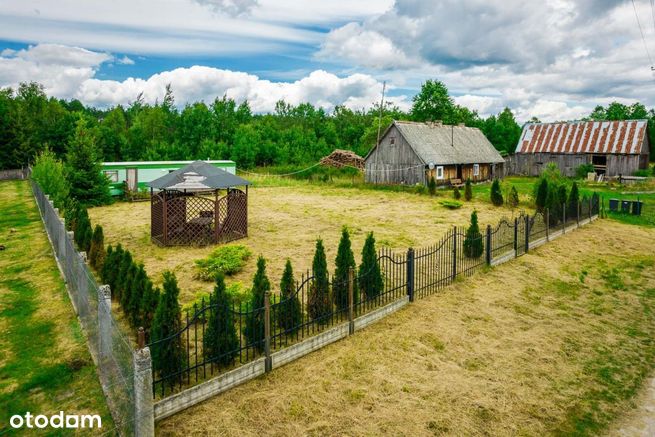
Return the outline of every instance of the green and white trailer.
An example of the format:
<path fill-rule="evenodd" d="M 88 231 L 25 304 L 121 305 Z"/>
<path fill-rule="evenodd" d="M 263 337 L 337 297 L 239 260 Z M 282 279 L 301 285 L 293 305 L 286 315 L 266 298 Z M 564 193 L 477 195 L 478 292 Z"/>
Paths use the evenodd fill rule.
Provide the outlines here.
<path fill-rule="evenodd" d="M 119 196 L 124 194 L 124 188 L 126 187 L 131 191 L 142 191 L 147 189 L 147 183 L 195 161 L 136 161 L 134 162 L 106 162 L 102 163 L 102 172 L 110 181 L 110 191 L 113 196 Z M 207 160 L 206 162 L 214 166 L 232 174 L 236 174 L 236 162 L 229 160 Z"/>

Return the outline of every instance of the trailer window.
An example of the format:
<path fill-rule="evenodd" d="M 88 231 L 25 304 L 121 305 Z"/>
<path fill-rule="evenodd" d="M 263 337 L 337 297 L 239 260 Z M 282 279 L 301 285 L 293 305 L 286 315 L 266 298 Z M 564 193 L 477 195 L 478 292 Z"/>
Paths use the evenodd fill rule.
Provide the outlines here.
<path fill-rule="evenodd" d="M 113 183 L 117 183 L 118 181 L 118 171 L 103 171 L 103 174 Z"/>

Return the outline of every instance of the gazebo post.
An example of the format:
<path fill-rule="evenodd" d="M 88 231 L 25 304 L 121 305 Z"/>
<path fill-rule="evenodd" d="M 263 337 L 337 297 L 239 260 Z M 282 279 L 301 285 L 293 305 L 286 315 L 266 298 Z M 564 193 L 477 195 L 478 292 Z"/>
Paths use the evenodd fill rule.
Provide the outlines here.
<path fill-rule="evenodd" d="M 167 190 L 163 189 L 163 208 L 162 206 L 163 213 L 163 244 L 168 247 L 168 233 L 167 200 L 168 202 Z"/>
<path fill-rule="evenodd" d="M 214 235 L 214 243 L 218 243 L 220 230 L 219 227 L 220 222 L 219 221 L 219 211 L 218 204 L 219 198 L 218 194 L 220 190 L 216 189 L 214 191 L 215 195 L 214 210 L 214 220 L 215 224 Z"/>
<path fill-rule="evenodd" d="M 245 195 L 245 232 L 246 230 L 245 235 L 247 238 L 248 234 L 248 185 L 246 185 L 245 188 L 246 188 Z"/>

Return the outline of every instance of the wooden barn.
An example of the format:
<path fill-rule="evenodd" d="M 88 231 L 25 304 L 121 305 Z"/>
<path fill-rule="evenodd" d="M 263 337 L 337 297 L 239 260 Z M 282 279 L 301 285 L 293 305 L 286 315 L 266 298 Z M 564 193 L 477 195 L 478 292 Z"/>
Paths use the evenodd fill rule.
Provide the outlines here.
<path fill-rule="evenodd" d="M 431 174 L 439 185 L 463 183 L 468 177 L 473 181 L 483 181 L 502 175 L 503 158 L 479 129 L 457 125 L 444 125 L 440 122 L 429 122 L 423 123 L 403 121 L 394 121 L 382 136 L 378 145 L 371 150 L 365 158 L 365 179 L 367 183 L 386 184 L 425 184 Z"/>
<path fill-rule="evenodd" d="M 563 175 L 574 176 L 577 168 L 584 164 L 593 164 L 596 173 L 607 176 L 632 175 L 636 170 L 648 168 L 650 146 L 647 131 L 647 120 L 630 120 L 626 121 L 587 121 L 529 124 L 524 126 L 515 154 L 511 159 L 511 173 L 538 176 L 548 163 L 553 162 L 557 164 Z"/>

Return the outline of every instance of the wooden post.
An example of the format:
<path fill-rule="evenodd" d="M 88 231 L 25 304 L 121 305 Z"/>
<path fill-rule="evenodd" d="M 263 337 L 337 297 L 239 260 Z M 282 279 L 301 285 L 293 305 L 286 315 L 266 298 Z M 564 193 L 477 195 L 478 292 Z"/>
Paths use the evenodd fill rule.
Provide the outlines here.
<path fill-rule="evenodd" d="M 168 244 L 168 221 L 167 206 L 168 198 L 167 193 L 164 189 L 162 199 L 163 204 L 162 207 L 163 236 L 163 243 L 166 247 Z"/>
<path fill-rule="evenodd" d="M 546 231 L 546 237 L 547 243 L 549 240 L 549 208 L 546 208 L 545 211 L 545 217 Z"/>
<path fill-rule="evenodd" d="M 491 225 L 487 224 L 486 239 L 486 245 L 485 249 L 486 255 L 486 264 L 490 267 L 492 259 L 491 234 L 492 230 Z"/>
<path fill-rule="evenodd" d="M 514 245 L 515 257 L 519 256 L 518 255 L 518 218 L 515 218 L 514 221 Z"/>
<path fill-rule="evenodd" d="M 270 372 L 272 369 L 271 346 L 271 336 L 270 313 L 270 291 L 265 292 L 265 300 L 264 304 L 265 312 L 264 316 L 265 318 L 264 322 L 265 348 L 265 372 Z"/>
<path fill-rule="evenodd" d="M 415 282 L 415 276 L 414 272 L 415 266 L 415 256 L 414 249 L 410 247 L 408 250 L 407 255 L 406 261 L 407 265 L 406 271 L 407 279 L 407 293 L 409 297 L 409 301 L 413 303 L 415 292 L 414 288 Z"/>
<path fill-rule="evenodd" d="M 566 206 L 565 202 L 562 206 L 562 220 L 563 224 L 562 229 L 562 234 L 566 233 L 565 232 L 566 224 Z"/>
<path fill-rule="evenodd" d="M 581 204 L 579 200 L 577 203 L 577 210 L 576 212 L 577 216 L 576 218 L 577 226 L 580 227 L 580 218 Z"/>
<path fill-rule="evenodd" d="M 453 253 L 452 251 L 453 263 L 452 279 L 453 281 L 456 279 L 457 271 L 457 228 L 456 225 L 453 229 L 453 235 L 452 239 L 453 243 Z"/>
<path fill-rule="evenodd" d="M 349 335 L 354 334 L 354 330 L 355 326 L 354 321 L 354 268 L 350 266 L 348 274 L 348 301 L 349 309 L 348 307 L 349 327 Z"/>
<path fill-rule="evenodd" d="M 530 216 L 526 214 L 525 221 L 525 237 L 524 241 L 525 247 L 525 253 L 528 253 L 529 249 L 529 245 L 530 225 Z"/>

